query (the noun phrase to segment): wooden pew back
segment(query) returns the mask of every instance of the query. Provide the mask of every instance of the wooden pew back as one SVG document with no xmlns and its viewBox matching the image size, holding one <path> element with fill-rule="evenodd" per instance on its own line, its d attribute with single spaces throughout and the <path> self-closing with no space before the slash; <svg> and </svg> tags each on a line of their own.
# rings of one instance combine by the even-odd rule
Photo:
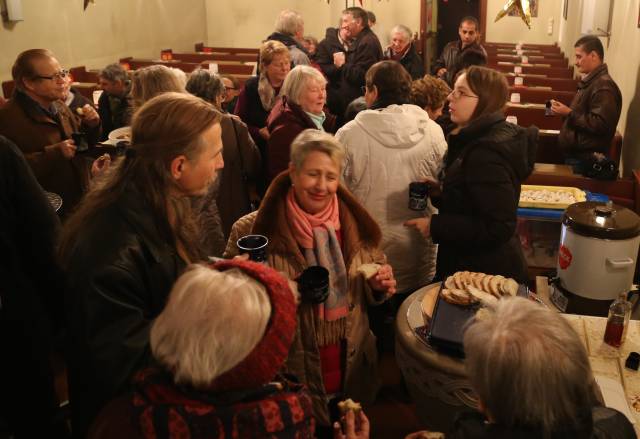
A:
<svg viewBox="0 0 640 439">
<path fill-rule="evenodd" d="M 194 48 L 196 52 L 213 52 L 218 53 L 241 54 L 253 54 L 257 56 L 259 53 L 259 48 L 247 48 L 225 47 L 206 46 L 202 43 L 196 43 Z"/>
<path fill-rule="evenodd" d="M 574 79 L 558 78 L 551 78 L 528 76 L 523 76 L 523 86 L 536 86 L 551 87 L 555 91 L 565 91 L 576 92 L 578 81 Z M 514 81 L 515 75 L 505 74 L 510 86 L 514 86 Z"/>
</svg>

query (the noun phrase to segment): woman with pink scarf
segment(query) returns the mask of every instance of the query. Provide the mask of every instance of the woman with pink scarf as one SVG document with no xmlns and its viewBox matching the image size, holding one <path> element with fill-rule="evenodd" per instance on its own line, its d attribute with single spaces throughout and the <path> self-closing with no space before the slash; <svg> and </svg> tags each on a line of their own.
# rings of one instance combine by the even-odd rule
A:
<svg viewBox="0 0 640 439">
<path fill-rule="evenodd" d="M 298 308 L 298 327 L 283 371 L 295 375 L 307 386 L 313 401 L 313 411 L 318 424 L 318 433 L 321 438 L 325 427 L 329 433 L 332 419 L 329 408 L 330 400 L 350 398 L 366 404 L 373 401 L 378 390 L 377 357 L 375 338 L 369 328 L 367 306 L 382 303 L 395 293 L 395 281 L 391 267 L 385 263 L 385 256 L 379 249 L 382 234 L 375 221 L 352 195 L 339 182 L 344 154 L 343 146 L 331 135 L 318 130 L 308 129 L 296 137 L 291 146 L 291 161 L 288 170 L 283 172 L 273 180 L 258 210 L 241 218 L 234 224 L 224 257 L 233 257 L 239 253 L 236 243 L 237 239 L 247 234 L 260 234 L 269 238 L 267 264 L 294 280 L 306 267 L 320 265 L 329 271 L 329 296 L 323 303 L 315 304 L 302 300 Z M 365 264 L 378 264 L 376 273 L 366 277 L 360 269 Z"/>
</svg>

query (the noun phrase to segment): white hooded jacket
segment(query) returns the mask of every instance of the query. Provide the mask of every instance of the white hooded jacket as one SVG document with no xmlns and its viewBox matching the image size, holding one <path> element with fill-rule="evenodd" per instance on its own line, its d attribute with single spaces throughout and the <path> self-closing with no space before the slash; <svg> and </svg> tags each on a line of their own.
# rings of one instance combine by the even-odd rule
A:
<svg viewBox="0 0 640 439">
<path fill-rule="evenodd" d="M 434 278 L 437 246 L 414 229 L 402 225 L 407 220 L 433 214 L 437 211 L 431 205 L 423 212 L 409 210 L 409 183 L 428 177 L 437 179 L 447 147 L 442 130 L 419 106 L 407 104 L 402 105 L 391 105 L 383 109 L 363 111 L 336 133 L 337 139 L 345 146 L 346 152 L 342 175 L 344 183 L 378 223 L 383 233 L 382 249 L 387 256 L 388 262 L 393 268 L 400 292 L 426 285 Z"/>
</svg>

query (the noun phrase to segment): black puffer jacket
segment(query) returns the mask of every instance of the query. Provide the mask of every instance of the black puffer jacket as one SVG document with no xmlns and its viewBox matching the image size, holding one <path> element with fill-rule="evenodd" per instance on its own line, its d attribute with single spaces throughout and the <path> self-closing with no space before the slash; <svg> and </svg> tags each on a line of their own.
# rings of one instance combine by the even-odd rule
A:
<svg viewBox="0 0 640 439">
<path fill-rule="evenodd" d="M 438 245 L 437 275 L 440 279 L 456 271 L 465 270 L 504 275 L 522 281 L 527 280 L 527 268 L 516 231 L 517 210 L 521 184 L 533 170 L 538 130 L 534 127 L 526 129 L 505 122 L 504 115 L 500 112 L 482 116 L 463 129 L 458 134 L 449 136 L 449 145 L 442 178 L 442 196 L 432 200 L 440 212 L 431 219 L 431 236 Z"/>
<path fill-rule="evenodd" d="M 565 119 L 558 140 L 558 144 L 568 156 L 577 156 L 581 154 L 596 152 L 607 154 L 621 113 L 622 97 L 619 88 L 608 73 L 607 65 L 603 64 L 578 83 L 577 92 L 571 104 L 571 112 Z"/>
<path fill-rule="evenodd" d="M 73 414 L 74 432 L 85 432 L 91 421 L 107 401 L 129 390 L 130 380 L 136 371 L 150 365 L 152 360 L 149 345 L 149 333 L 152 322 L 163 309 L 172 285 L 182 271 L 185 265 L 173 246 L 166 242 L 145 200 L 135 189 L 131 188 L 113 204 L 97 214 L 88 226 L 78 232 L 75 243 L 65 259 L 70 287 L 65 301 L 70 329 L 69 383 Z"/>
</svg>

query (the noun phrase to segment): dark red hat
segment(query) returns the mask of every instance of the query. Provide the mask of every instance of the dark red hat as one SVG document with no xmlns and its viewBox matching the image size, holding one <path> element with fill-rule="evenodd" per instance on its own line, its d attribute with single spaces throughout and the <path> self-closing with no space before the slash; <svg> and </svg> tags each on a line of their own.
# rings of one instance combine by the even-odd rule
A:
<svg viewBox="0 0 640 439">
<path fill-rule="evenodd" d="M 286 279 L 279 273 L 266 265 L 244 260 L 234 259 L 222 261 L 212 264 L 211 268 L 221 271 L 234 268 L 239 269 L 260 283 L 265 287 L 270 299 L 272 309 L 271 316 L 263 337 L 250 354 L 238 364 L 231 369 L 216 378 L 210 388 L 215 391 L 225 391 L 245 389 L 258 387 L 272 381 L 286 359 L 295 334 L 297 321 L 296 316 L 296 306 L 293 294 Z"/>
</svg>

